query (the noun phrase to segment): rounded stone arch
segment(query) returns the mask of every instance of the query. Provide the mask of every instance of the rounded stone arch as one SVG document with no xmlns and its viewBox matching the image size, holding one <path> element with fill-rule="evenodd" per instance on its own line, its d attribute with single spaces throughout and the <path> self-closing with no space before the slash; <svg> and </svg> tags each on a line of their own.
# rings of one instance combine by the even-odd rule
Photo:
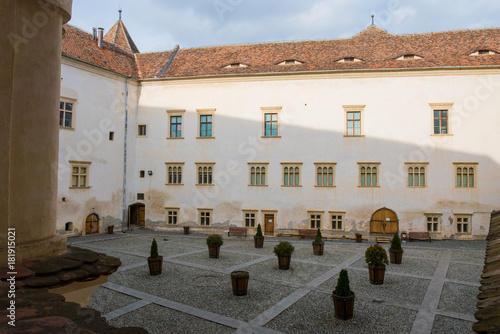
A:
<svg viewBox="0 0 500 334">
<path fill-rule="evenodd" d="M 370 222 L 370 235 L 379 236 L 392 236 L 395 232 L 399 231 L 399 219 L 395 211 L 385 207 L 384 207 L 375 211 L 372 215 Z"/>
</svg>

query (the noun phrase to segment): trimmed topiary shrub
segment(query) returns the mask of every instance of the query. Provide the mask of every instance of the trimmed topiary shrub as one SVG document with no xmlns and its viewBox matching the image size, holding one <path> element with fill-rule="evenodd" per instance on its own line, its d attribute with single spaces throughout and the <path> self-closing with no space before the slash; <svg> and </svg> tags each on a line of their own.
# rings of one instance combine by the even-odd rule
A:
<svg viewBox="0 0 500 334">
<path fill-rule="evenodd" d="M 287 241 L 281 241 L 279 244 L 274 247 L 274 253 L 278 256 L 290 256 L 295 250 L 294 246 L 289 242 Z"/>
<path fill-rule="evenodd" d="M 206 242 L 208 246 L 217 247 L 221 247 L 219 246 L 223 245 L 223 240 L 221 236 L 217 234 L 214 234 L 207 237 Z"/>
<path fill-rule="evenodd" d="M 348 273 L 346 269 L 342 269 L 339 276 L 337 283 L 337 285 L 333 293 L 338 296 L 343 297 L 349 297 L 353 295 L 353 293 L 350 289 L 350 285 L 349 280 Z"/>
<path fill-rule="evenodd" d="M 255 236 L 259 237 L 263 236 L 261 227 L 260 222 L 257 227 L 257 231 Z"/>
<path fill-rule="evenodd" d="M 314 242 L 316 242 L 321 243 L 322 241 L 322 235 L 320 230 L 318 227 L 316 235 Z"/>
<path fill-rule="evenodd" d="M 399 233 L 397 232 L 395 232 L 391 242 L 391 247 L 389 248 L 396 250 L 402 249 L 401 242 L 401 238 L 400 240 Z"/>
<path fill-rule="evenodd" d="M 158 258 L 159 256 L 158 252 L 158 248 L 157 243 L 155 239 L 153 239 L 150 252 L 150 257 L 153 258 Z"/>
<path fill-rule="evenodd" d="M 373 266 L 381 266 L 385 264 L 389 264 L 387 253 L 383 247 L 378 244 L 376 244 L 369 247 L 368 248 L 365 253 L 365 260 L 368 265 Z"/>
</svg>

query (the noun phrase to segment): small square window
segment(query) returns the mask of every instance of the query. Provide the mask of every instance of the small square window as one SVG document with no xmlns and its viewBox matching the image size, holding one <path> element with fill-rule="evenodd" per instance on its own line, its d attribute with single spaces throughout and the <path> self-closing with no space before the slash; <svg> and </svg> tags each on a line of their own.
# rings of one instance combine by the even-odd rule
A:
<svg viewBox="0 0 500 334">
<path fill-rule="evenodd" d="M 137 193 L 137 200 L 144 200 L 144 193 Z"/>
</svg>

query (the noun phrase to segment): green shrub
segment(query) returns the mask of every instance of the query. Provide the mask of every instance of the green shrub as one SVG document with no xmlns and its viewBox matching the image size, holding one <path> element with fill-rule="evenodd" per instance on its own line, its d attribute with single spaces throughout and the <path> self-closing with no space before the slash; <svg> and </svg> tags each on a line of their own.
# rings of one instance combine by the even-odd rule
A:
<svg viewBox="0 0 500 334">
<path fill-rule="evenodd" d="M 206 242 L 208 246 L 217 247 L 221 247 L 219 246 L 223 245 L 223 241 L 221 236 L 217 234 L 214 234 L 207 237 Z"/>
<path fill-rule="evenodd" d="M 261 227 L 260 222 L 257 227 L 257 231 L 255 236 L 259 237 L 263 236 Z"/>
<path fill-rule="evenodd" d="M 389 264 L 389 259 L 388 261 L 387 253 L 383 247 L 378 244 L 376 244 L 369 247 L 368 248 L 365 253 L 365 260 L 368 265 L 373 266 L 381 266 L 385 264 Z"/>
<path fill-rule="evenodd" d="M 153 258 L 158 258 L 159 256 L 158 252 L 158 248 L 157 243 L 155 239 L 153 239 L 150 252 L 150 257 Z"/>
<path fill-rule="evenodd" d="M 321 243 L 322 241 L 322 235 L 320 230 L 318 227 L 316 235 L 314 242 L 318 242 Z"/>
<path fill-rule="evenodd" d="M 291 256 L 295 249 L 293 245 L 289 242 L 285 241 L 281 241 L 279 244 L 274 247 L 274 253 L 278 256 Z"/>
<path fill-rule="evenodd" d="M 349 279 L 347 270 L 346 269 L 342 269 L 339 276 L 337 283 L 337 285 L 333 293 L 338 296 L 343 297 L 348 297 L 353 295 L 353 293 L 350 289 Z"/>
<path fill-rule="evenodd" d="M 393 238 L 391 242 L 391 249 L 395 249 L 399 250 L 402 249 L 401 244 L 401 240 L 398 232 L 395 232 Z"/>
</svg>

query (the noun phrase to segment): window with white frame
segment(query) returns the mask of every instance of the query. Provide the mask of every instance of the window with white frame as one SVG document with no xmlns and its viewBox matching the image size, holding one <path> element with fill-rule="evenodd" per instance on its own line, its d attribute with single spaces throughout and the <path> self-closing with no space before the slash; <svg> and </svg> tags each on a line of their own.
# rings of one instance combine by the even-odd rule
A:
<svg viewBox="0 0 500 334">
<path fill-rule="evenodd" d="M 295 162 L 291 162 L 289 163 L 281 163 L 282 165 L 282 171 L 283 175 L 282 180 L 282 186 L 288 186 L 292 187 L 301 186 L 301 173 L 302 163 Z"/>
<path fill-rule="evenodd" d="M 311 229 L 321 229 L 321 224 L 323 213 L 323 211 L 308 211 L 309 223 Z"/>
<path fill-rule="evenodd" d="M 71 169 L 72 170 L 71 177 L 71 188 L 77 189 L 80 188 L 80 189 L 89 188 L 89 169 L 91 162 L 83 161 L 70 161 Z"/>
<path fill-rule="evenodd" d="M 182 139 L 183 137 L 183 130 L 182 126 L 183 122 L 183 116 L 185 112 L 185 110 L 167 110 L 168 120 L 169 124 L 169 134 L 168 138 L 171 139 Z"/>
<path fill-rule="evenodd" d="M 256 219 L 258 212 L 257 210 L 243 210 L 244 227 L 251 228 L 256 228 L 257 225 L 256 220 Z"/>
<path fill-rule="evenodd" d="M 331 187 L 335 186 L 335 169 L 336 163 L 320 162 L 316 163 L 315 162 L 316 176 L 316 186 L 321 187 Z"/>
<path fill-rule="evenodd" d="M 266 186 L 267 184 L 268 167 L 268 163 L 264 162 L 257 162 L 253 163 L 248 163 L 249 167 L 249 185 L 252 186 Z"/>
<path fill-rule="evenodd" d="M 375 187 L 379 186 L 378 182 L 379 168 L 380 163 L 376 162 L 359 162 L 358 164 L 360 173 L 359 186 L 364 187 Z"/>
<path fill-rule="evenodd" d="M 73 127 L 73 122 L 74 102 L 76 101 L 65 100 L 61 100 L 60 103 L 59 125 L 61 128 L 65 128 L 72 129 Z"/>
<path fill-rule="evenodd" d="M 213 209 L 198 209 L 199 221 L 199 225 L 202 226 L 211 226 L 212 222 L 212 217 Z"/>
<path fill-rule="evenodd" d="M 279 117 L 282 107 L 263 107 L 261 108 L 263 115 L 263 137 L 280 137 Z"/>
<path fill-rule="evenodd" d="M 409 162 L 405 163 L 407 170 L 407 187 L 426 187 L 426 175 L 427 167 L 428 163 L 424 162 L 420 163 L 421 162 Z"/>
<path fill-rule="evenodd" d="M 365 105 L 344 105 L 343 108 L 344 108 L 346 121 L 345 136 L 364 136 L 363 129 L 363 125 L 362 121 L 363 113 Z"/>
<path fill-rule="evenodd" d="M 214 167 L 215 163 L 211 162 L 198 162 L 197 164 L 196 162 L 197 176 L 197 185 L 213 185 L 213 179 Z"/>
<path fill-rule="evenodd" d="M 426 229 L 428 232 L 435 233 L 440 233 L 441 231 L 441 220 L 442 214 L 438 213 L 425 213 L 426 225 Z"/>
<path fill-rule="evenodd" d="M 167 225 L 177 225 L 178 223 L 179 208 L 167 208 Z"/>
<path fill-rule="evenodd" d="M 455 179 L 456 183 L 455 183 L 457 188 L 472 188 L 476 187 L 476 179 L 478 162 L 456 162 L 454 164 L 456 175 Z"/>
<path fill-rule="evenodd" d="M 345 212 L 333 211 L 329 211 L 330 217 L 330 229 L 340 231 L 344 230 L 344 220 Z"/>
<path fill-rule="evenodd" d="M 169 185 L 182 185 L 183 183 L 183 173 L 184 163 L 182 162 L 169 162 L 167 163 L 166 164 L 167 176 L 167 180 L 166 184 Z"/>
<path fill-rule="evenodd" d="M 471 221 L 472 215 L 468 214 L 455 214 L 456 228 L 456 233 L 459 234 L 471 234 Z"/>
</svg>

